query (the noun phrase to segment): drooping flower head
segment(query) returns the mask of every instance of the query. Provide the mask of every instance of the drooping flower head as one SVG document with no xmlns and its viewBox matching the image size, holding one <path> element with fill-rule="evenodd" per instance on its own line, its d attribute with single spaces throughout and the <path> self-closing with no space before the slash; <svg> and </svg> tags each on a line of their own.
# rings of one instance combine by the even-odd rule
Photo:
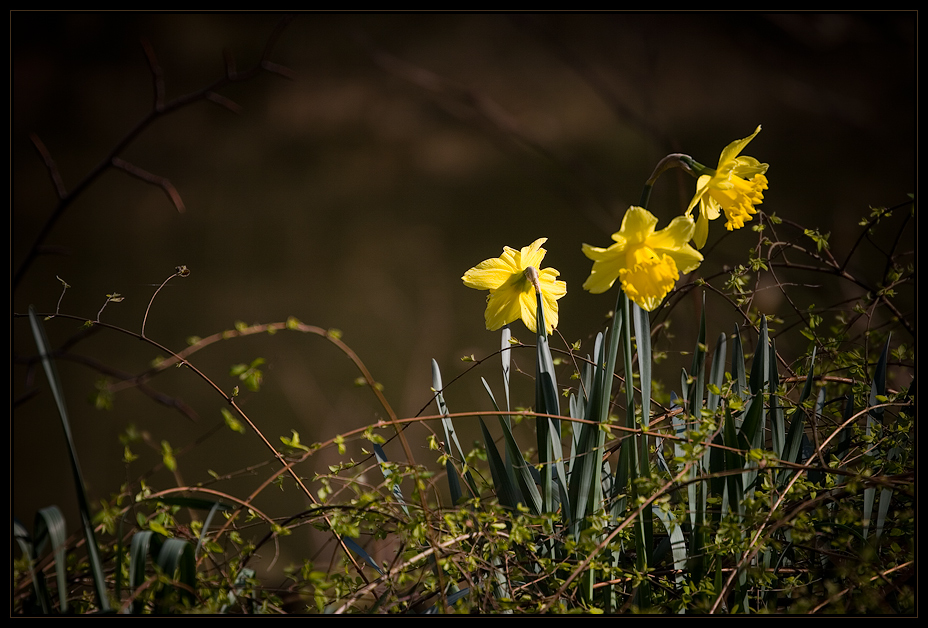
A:
<svg viewBox="0 0 928 628">
<path fill-rule="evenodd" d="M 663 300 L 673 287 L 681 272 L 686 274 L 697 268 L 703 259 L 702 255 L 688 244 L 695 230 L 695 223 L 689 215 L 677 216 L 665 229 L 654 231 L 659 219 L 643 208 L 632 205 L 626 213 L 619 231 L 611 236 L 616 243 L 604 249 L 583 244 L 583 253 L 594 262 L 591 274 L 582 287 L 593 293 L 602 293 L 609 289 L 618 278 L 623 291 L 645 311 L 653 311 Z"/>
<path fill-rule="evenodd" d="M 505 246 L 501 257 L 488 259 L 467 271 L 462 278 L 465 285 L 472 288 L 490 291 L 485 317 L 487 330 L 494 331 L 520 318 L 531 331 L 537 333 L 537 300 L 533 280 L 537 275 L 537 284 L 541 293 L 546 333 L 550 335 L 558 323 L 558 300 L 566 294 L 566 282 L 558 280 L 559 272 L 553 268 L 539 269 L 546 252 L 541 246 L 548 238 L 541 238 L 519 251 Z M 536 272 L 525 272 L 530 268 Z"/>
<path fill-rule="evenodd" d="M 690 214 L 698 202 L 699 214 L 693 239 L 699 249 L 704 247 L 708 236 L 708 221 L 718 218 L 723 210 L 727 219 L 725 225 L 728 230 L 739 229 L 758 212 L 754 207 L 763 201 L 763 191 L 768 188 L 765 174 L 769 165 L 747 156 L 738 155 L 761 130 L 759 125 L 754 133 L 746 138 L 732 142 L 722 151 L 717 168 L 713 174 L 704 174 L 698 178 L 696 192 L 686 212 Z"/>
</svg>

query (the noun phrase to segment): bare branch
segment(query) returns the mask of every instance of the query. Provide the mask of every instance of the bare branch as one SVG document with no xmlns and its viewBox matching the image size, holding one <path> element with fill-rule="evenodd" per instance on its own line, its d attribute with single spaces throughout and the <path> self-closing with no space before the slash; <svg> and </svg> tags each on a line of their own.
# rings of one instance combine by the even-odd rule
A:
<svg viewBox="0 0 928 628">
<path fill-rule="evenodd" d="M 133 176 L 147 182 L 161 187 L 166 193 L 179 213 L 184 213 L 186 209 L 180 194 L 167 178 L 155 175 L 124 160 L 118 157 L 113 157 L 112 162 L 113 166 L 123 170 Z"/>
<path fill-rule="evenodd" d="M 156 112 L 164 109 L 165 89 L 163 72 L 158 62 L 153 49 L 148 41 L 143 39 L 141 42 L 147 58 L 152 75 L 153 83 L 153 93 L 154 97 L 153 108 Z"/>
<path fill-rule="evenodd" d="M 155 84 L 155 105 L 110 151 L 97 165 L 90 170 L 75 188 L 65 194 L 58 171 L 39 141 L 37 147 L 51 173 L 59 198 L 59 202 L 31 246 L 25 258 L 14 274 L 11 287 L 14 291 L 33 262 L 40 253 L 44 242 L 61 217 L 79 195 L 105 171 L 116 164 L 115 160 L 144 131 L 156 120 L 165 115 L 198 101 L 207 99 L 215 101 L 211 95 L 218 89 L 233 82 L 239 82 L 251 79 L 263 72 L 270 56 L 282 32 L 294 16 L 285 16 L 277 25 L 268 40 L 260 62 L 245 72 L 237 72 L 232 78 L 224 76 L 197 91 L 179 97 L 158 106 L 160 89 L 163 93 L 163 81 L 160 77 L 160 69 L 149 47 L 146 51 Z"/>
<path fill-rule="evenodd" d="M 205 99 L 213 103 L 223 107 L 234 113 L 238 114 L 242 112 L 242 107 L 230 99 L 214 92 L 211 92 L 205 95 Z"/>
<path fill-rule="evenodd" d="M 31 133 L 30 138 L 38 151 L 44 162 L 51 178 L 59 199 L 62 199 L 67 196 L 67 192 L 55 162 L 44 144 L 35 133 Z"/>
</svg>

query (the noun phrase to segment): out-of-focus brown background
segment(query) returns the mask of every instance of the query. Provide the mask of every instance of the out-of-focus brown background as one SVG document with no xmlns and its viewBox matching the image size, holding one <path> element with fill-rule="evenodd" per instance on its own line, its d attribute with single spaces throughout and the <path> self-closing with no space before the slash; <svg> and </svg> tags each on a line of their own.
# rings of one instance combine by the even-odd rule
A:
<svg viewBox="0 0 928 628">
<path fill-rule="evenodd" d="M 112 291 L 126 298 L 105 308 L 102 320 L 137 332 L 153 290 L 181 263 L 191 268 L 190 278 L 173 280 L 154 301 L 146 334 L 175 351 L 191 336 L 205 336 L 244 323 L 281 321 L 292 315 L 309 324 L 338 328 L 371 370 L 400 416 L 414 415 L 430 400 L 430 359 L 436 358 L 447 382 L 469 367 L 460 356 L 484 356 L 498 349 L 499 336 L 482 328 L 485 295 L 463 287 L 460 275 L 483 259 L 548 236 L 546 264 L 560 270 L 569 290 L 560 307 L 560 332 L 589 351 L 615 295 L 589 295 L 580 288 L 591 267 L 579 250 L 582 242 L 605 246 L 660 157 L 679 150 L 712 167 L 725 144 L 765 127 L 745 152 L 771 165 L 763 210 L 828 233 L 838 258 L 848 250 L 869 207 L 899 204 L 916 188 L 915 13 L 815 14 L 651 14 L 300 15 L 284 29 L 270 58 L 295 72 L 292 80 L 268 73 L 217 91 L 242 107 L 239 115 L 204 100 L 154 122 L 120 156 L 174 183 L 188 210 L 179 215 L 162 190 L 114 169 L 101 176 L 67 211 L 45 242 L 57 252 L 37 259 L 11 297 L 13 313 L 54 311 L 61 289 L 56 274 L 70 284 L 61 311 L 92 318 Z M 55 206 L 54 188 L 28 134 L 35 133 L 54 158 L 67 188 L 75 186 L 151 108 L 154 89 L 141 41 L 148 41 L 163 70 L 167 100 L 200 89 L 223 75 L 225 50 L 242 70 L 254 65 L 281 15 L 252 14 L 30 13 L 11 13 L 11 264 L 16 269 Z M 190 404 L 200 416 L 197 424 L 131 390 L 118 394 L 112 411 L 97 411 L 87 403 L 101 375 L 84 364 L 60 361 L 72 424 L 93 500 L 105 498 L 158 462 L 159 454 L 139 443 L 132 448 L 142 457 L 126 471 L 119 437 L 130 423 L 179 449 L 205 439 L 178 460 L 184 482 L 195 483 L 265 461 L 270 456 L 255 436 L 214 430 L 224 401 L 191 373 L 179 369 L 157 378 L 151 385 Z M 199 353 L 193 361 L 218 384 L 231 391 L 230 366 L 263 357 L 265 378 L 261 393 L 242 393 L 244 409 L 272 441 L 296 428 L 307 443 L 374 422 L 383 415 L 369 391 L 352 385 L 358 373 L 336 348 L 316 337 L 282 333 L 223 342 Z M 78 521 L 60 425 L 43 375 L 16 363 L 11 380 L 12 399 L 39 392 L 11 412 L 12 511 L 27 522 L 38 508 L 57 502 L 76 530 Z M 106 330 L 72 347 L 74 353 L 127 372 L 140 373 L 158 353 L 136 340 Z M 703 276 L 743 262 L 758 235 L 746 229 L 726 236 L 720 222 L 712 225 Z M 679 345 L 665 346 L 668 389 L 688 364 L 699 300 L 695 292 L 671 316 Z M 673 171 L 660 180 L 649 205 L 663 225 L 685 208 L 695 184 L 688 176 Z M 451 411 L 489 409 L 478 374 L 500 389 L 495 360 L 447 390 Z M 814 290 L 795 287 L 798 306 L 827 306 L 860 293 L 822 276 Z M 260 502 L 274 516 L 296 513 L 306 504 L 293 488 Z M 709 338 L 731 330 L 738 317 L 710 296 Z M 12 318 L 12 352 L 17 359 L 35 355 L 26 320 Z M 270 467 L 216 488 L 244 496 L 271 473 Z M 790 323 L 797 317 L 775 288 L 757 303 Z M 80 324 L 61 318 L 44 323 L 55 347 L 74 334 Z M 807 344 L 795 335 L 777 342 L 790 360 L 801 358 Z M 421 427 L 411 435 L 419 462 L 435 463 Z M 174 485 L 176 479 L 162 469 L 147 480 L 158 489 Z M 311 555 L 296 537 L 281 563 Z M 850 268 L 863 275 L 882 272 L 871 268 L 864 254 Z M 517 322 L 513 334 L 530 342 L 530 334 Z M 532 373 L 528 351 L 515 360 Z M 399 459 L 403 453 L 393 442 L 386 451 Z M 530 393 L 513 401 L 529 406 Z"/>
</svg>

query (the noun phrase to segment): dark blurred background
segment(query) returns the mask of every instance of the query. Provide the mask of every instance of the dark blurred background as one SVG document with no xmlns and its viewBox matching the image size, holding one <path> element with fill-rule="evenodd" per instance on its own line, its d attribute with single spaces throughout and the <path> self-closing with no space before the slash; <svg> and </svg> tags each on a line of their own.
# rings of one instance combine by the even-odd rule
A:
<svg viewBox="0 0 928 628">
<path fill-rule="evenodd" d="M 559 269 L 569 292 L 560 302 L 560 331 L 588 351 L 616 297 L 581 291 L 591 263 L 580 252 L 581 242 L 605 246 L 660 157 L 680 150 L 713 167 L 723 146 L 764 126 L 745 153 L 770 164 L 764 211 L 831 234 L 832 249 L 840 259 L 850 248 L 870 207 L 898 205 L 916 190 L 916 13 L 847 14 L 674 13 L 646 14 L 303 14 L 285 27 L 269 59 L 293 71 L 290 80 L 268 72 L 217 91 L 241 107 L 239 114 L 203 100 L 152 123 L 119 157 L 172 182 L 187 210 L 179 214 L 161 189 L 111 168 L 76 200 L 45 241 L 56 253 L 37 258 L 11 296 L 12 312 L 54 312 L 63 279 L 70 284 L 61 311 L 93 319 L 110 292 L 126 298 L 107 305 L 101 320 L 137 332 L 154 289 L 181 263 L 191 268 L 190 278 L 173 280 L 156 298 L 147 322 L 146 335 L 178 352 L 189 336 L 206 336 L 245 323 L 284 321 L 289 315 L 322 328 L 336 327 L 373 372 L 399 416 L 413 416 L 430 401 L 430 359 L 436 358 L 447 382 L 466 370 L 465 355 L 485 356 L 498 348 L 499 336 L 483 329 L 484 294 L 463 287 L 460 276 L 483 259 L 548 236 L 546 265 Z M 142 44 L 146 40 L 163 68 L 167 100 L 201 89 L 224 74 L 224 50 L 242 71 L 256 64 L 280 14 L 11 13 L 11 264 L 16 270 L 57 203 L 53 186 L 29 134 L 43 141 L 70 190 L 152 109 L 152 79 Z M 63 360 L 59 362 L 80 455 L 95 504 L 158 463 L 159 453 L 139 443 L 132 449 L 142 457 L 126 470 L 119 436 L 131 424 L 179 450 L 205 438 L 178 460 L 184 482 L 195 483 L 270 459 L 256 436 L 220 430 L 222 398 L 189 372 L 172 369 L 151 384 L 191 405 L 200 417 L 196 423 L 132 390 L 118 393 L 111 411 L 96 411 L 89 402 L 102 375 L 84 364 Z M 372 423 L 385 415 L 368 390 L 352 385 L 359 373 L 333 345 L 316 337 L 282 333 L 223 342 L 197 353 L 193 362 L 227 391 L 240 382 L 229 376 L 230 365 L 265 358 L 263 389 L 242 396 L 243 408 L 272 441 L 296 428 L 306 443 Z M 12 514 L 30 522 L 36 509 L 56 502 L 76 531 L 78 520 L 59 422 L 44 376 L 22 363 L 36 353 L 25 319 L 12 318 L 13 401 L 38 392 L 11 413 Z M 74 346 L 73 353 L 133 374 L 145 370 L 158 352 L 128 336 L 102 330 Z M 663 345 L 668 390 L 689 364 L 700 299 L 695 292 L 672 310 L 675 345 Z M 700 275 L 743 264 L 758 235 L 747 229 L 728 234 L 714 222 Z M 661 179 L 649 205 L 664 225 L 687 206 L 694 180 L 675 170 Z M 489 409 L 478 373 L 501 389 L 495 360 L 455 383 L 445 394 L 452 411 Z M 853 286 L 822 275 L 792 296 L 798 307 L 824 306 L 861 295 Z M 743 321 L 724 302 L 709 295 L 709 338 Z M 759 293 L 757 306 L 791 324 L 798 318 L 775 287 Z M 274 516 L 294 514 L 306 503 L 290 488 L 260 503 Z M 885 259 L 864 249 L 848 269 L 877 281 Z M 244 497 L 269 475 L 269 468 L 215 487 Z M 44 323 L 54 347 L 76 334 L 81 324 L 60 318 Z M 801 359 L 809 343 L 796 333 L 777 340 L 788 361 Z M 410 431 L 418 462 L 435 464 L 422 427 Z M 294 538 L 280 563 L 309 557 L 305 538 Z M 520 377 L 517 405 L 531 405 L 530 382 Z M 163 469 L 147 480 L 158 489 L 176 484 Z M 516 354 L 517 364 L 532 373 L 532 352 Z M 520 322 L 513 335 L 532 341 Z M 387 454 L 404 457 L 395 442 Z"/>
</svg>

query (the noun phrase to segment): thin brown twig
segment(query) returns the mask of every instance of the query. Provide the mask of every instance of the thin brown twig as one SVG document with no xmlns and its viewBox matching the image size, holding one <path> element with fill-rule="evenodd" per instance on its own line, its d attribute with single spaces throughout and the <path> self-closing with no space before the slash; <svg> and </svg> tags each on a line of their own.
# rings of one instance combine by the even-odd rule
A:
<svg viewBox="0 0 928 628">
<path fill-rule="evenodd" d="M 175 277 L 187 277 L 190 273 L 189 269 L 184 265 L 176 267 L 176 268 L 174 273 L 164 280 L 154 293 L 146 309 L 142 322 L 140 335 L 145 339 L 145 328 L 150 309 L 157 295 L 169 281 Z"/>
</svg>

